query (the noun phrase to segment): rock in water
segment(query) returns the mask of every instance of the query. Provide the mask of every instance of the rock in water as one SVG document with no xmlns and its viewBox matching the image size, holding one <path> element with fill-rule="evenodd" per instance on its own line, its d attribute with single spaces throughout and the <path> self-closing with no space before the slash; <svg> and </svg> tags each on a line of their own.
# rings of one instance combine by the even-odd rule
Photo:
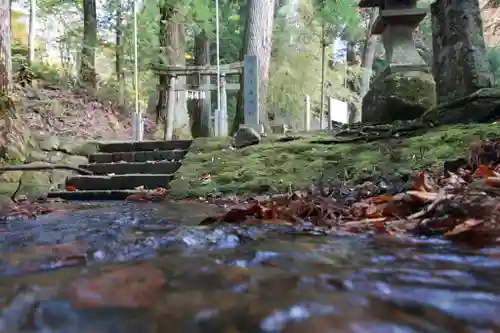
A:
<svg viewBox="0 0 500 333">
<path fill-rule="evenodd" d="M 233 138 L 231 143 L 233 147 L 237 148 L 241 148 L 253 145 L 258 144 L 260 143 L 262 139 L 260 134 L 254 129 L 249 127 L 241 127 L 237 132 Z"/>
<path fill-rule="evenodd" d="M 430 73 L 419 71 L 408 71 L 404 72 L 397 72 L 378 79 L 363 99 L 362 110 L 362 117 L 364 122 L 391 122 L 397 120 L 412 120 L 420 117 L 425 112 L 435 106 L 436 101 L 435 84 L 433 77 Z"/>
</svg>

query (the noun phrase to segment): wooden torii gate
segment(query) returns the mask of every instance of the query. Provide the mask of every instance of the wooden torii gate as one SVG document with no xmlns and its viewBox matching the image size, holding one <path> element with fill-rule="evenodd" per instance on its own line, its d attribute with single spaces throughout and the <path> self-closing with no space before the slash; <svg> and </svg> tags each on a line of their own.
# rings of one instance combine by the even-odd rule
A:
<svg viewBox="0 0 500 333">
<path fill-rule="evenodd" d="M 227 83 L 227 77 L 230 75 L 239 75 L 243 73 L 244 87 L 243 97 L 244 103 L 244 125 L 262 131 L 259 116 L 259 78 L 258 61 L 256 56 L 245 56 L 244 61 L 221 65 L 219 66 L 220 74 L 221 104 L 221 110 L 216 110 L 211 118 L 214 120 L 214 132 L 216 136 L 228 136 L 227 98 L 227 91 L 241 90 L 242 82 L 236 83 Z M 157 75 L 167 75 L 168 81 L 167 86 L 159 86 L 157 88 L 167 92 L 167 107 L 161 112 L 165 122 L 164 140 L 172 140 L 173 134 L 173 122 L 175 110 L 176 91 L 195 91 L 209 93 L 217 88 L 217 84 L 204 84 L 200 85 L 188 84 L 180 85 L 176 82 L 178 77 L 194 75 L 203 76 L 217 76 L 217 66 L 157 66 L 152 68 Z"/>
<path fill-rule="evenodd" d="M 159 75 L 166 75 L 168 79 L 168 86 L 158 86 L 158 89 L 166 91 L 167 103 L 166 110 L 162 110 L 162 115 L 165 121 L 164 140 L 172 140 L 173 134 L 174 118 L 174 114 L 176 107 L 176 94 L 180 91 L 193 91 L 208 94 L 213 90 L 217 89 L 217 84 L 204 84 L 200 85 L 192 84 L 178 84 L 177 80 L 179 77 L 192 75 L 203 76 L 217 76 L 217 66 L 159 66 L 154 68 L 155 73 Z M 233 91 L 239 90 L 241 86 L 240 83 L 227 83 L 227 77 L 231 75 L 241 75 L 243 68 L 243 62 L 237 62 L 229 64 L 220 65 L 221 110 L 216 110 L 211 118 L 214 120 L 214 134 L 223 136 L 227 134 L 228 130 L 227 121 L 227 90 Z"/>
</svg>

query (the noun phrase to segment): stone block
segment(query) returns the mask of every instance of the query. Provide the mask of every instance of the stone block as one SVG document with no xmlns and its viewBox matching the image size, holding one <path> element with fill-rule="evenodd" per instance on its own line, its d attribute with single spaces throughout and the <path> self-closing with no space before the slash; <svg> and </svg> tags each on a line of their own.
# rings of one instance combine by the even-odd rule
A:
<svg viewBox="0 0 500 333">
<path fill-rule="evenodd" d="M 410 120 L 418 118 L 425 112 L 435 106 L 436 101 L 435 90 L 435 84 L 432 75 L 428 73 L 417 71 L 409 71 L 405 72 L 399 72 L 377 79 L 363 99 L 362 112 L 363 122 L 391 122 L 397 120 Z"/>
</svg>

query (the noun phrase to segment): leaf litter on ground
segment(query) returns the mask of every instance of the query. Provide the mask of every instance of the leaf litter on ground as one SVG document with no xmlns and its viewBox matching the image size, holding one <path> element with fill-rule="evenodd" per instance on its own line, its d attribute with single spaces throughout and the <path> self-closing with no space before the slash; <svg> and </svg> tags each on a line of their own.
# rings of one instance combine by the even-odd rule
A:
<svg viewBox="0 0 500 333">
<path fill-rule="evenodd" d="M 425 171 L 415 173 L 403 188 L 393 193 L 373 195 L 373 182 L 368 182 L 350 187 L 347 192 L 351 200 L 346 200 L 346 192 L 343 188 L 343 195 L 335 195 L 334 189 L 326 192 L 324 188 L 297 192 L 257 199 L 240 200 L 236 197 L 223 204 L 228 207 L 225 215 L 206 218 L 199 225 L 208 225 L 219 223 L 270 224 L 279 225 L 322 227 L 330 233 L 348 234 L 381 233 L 396 236 L 442 236 L 449 240 L 482 246 L 500 241 L 500 139 L 476 142 L 470 147 L 468 160 L 463 158 L 446 162 L 443 175 L 433 175 Z M 362 187 L 370 189 L 363 192 Z"/>
</svg>

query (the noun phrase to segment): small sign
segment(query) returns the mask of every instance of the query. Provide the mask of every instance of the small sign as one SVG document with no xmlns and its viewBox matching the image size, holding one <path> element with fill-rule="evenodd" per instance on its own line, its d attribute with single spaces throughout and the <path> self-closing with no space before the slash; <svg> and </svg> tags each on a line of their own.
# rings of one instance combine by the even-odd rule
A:
<svg viewBox="0 0 500 333">
<path fill-rule="evenodd" d="M 331 100 L 332 105 L 330 109 L 332 113 L 330 117 L 331 120 L 334 121 L 345 124 L 347 124 L 349 121 L 348 103 L 347 102 L 334 99 Z"/>
<path fill-rule="evenodd" d="M 252 55 L 244 56 L 244 93 L 243 97 L 244 103 L 244 123 L 250 125 L 260 124 L 259 113 L 259 72 L 258 61 L 257 57 Z"/>
</svg>

